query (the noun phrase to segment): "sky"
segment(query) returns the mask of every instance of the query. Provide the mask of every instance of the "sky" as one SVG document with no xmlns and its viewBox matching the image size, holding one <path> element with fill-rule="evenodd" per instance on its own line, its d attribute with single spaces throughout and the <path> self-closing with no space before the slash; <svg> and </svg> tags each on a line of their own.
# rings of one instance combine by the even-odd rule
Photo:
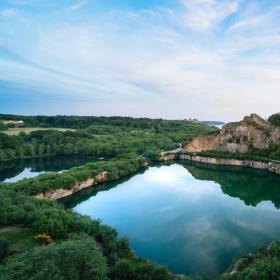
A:
<svg viewBox="0 0 280 280">
<path fill-rule="evenodd" d="M 52 115 L 63 114 L 71 115 L 124 116 L 181 119 L 190 117 L 206 120 L 234 121 L 254 112 L 266 117 L 279 111 L 280 95 L 280 0 L 58 0 L 0 0 L 0 113 L 7 113 L 31 115 L 38 114 Z"/>
</svg>

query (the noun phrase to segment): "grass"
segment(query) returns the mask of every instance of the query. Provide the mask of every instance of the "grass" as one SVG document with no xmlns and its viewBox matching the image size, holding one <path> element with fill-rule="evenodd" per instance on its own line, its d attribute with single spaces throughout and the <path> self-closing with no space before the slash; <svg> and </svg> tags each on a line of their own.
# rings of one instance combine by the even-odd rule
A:
<svg viewBox="0 0 280 280">
<path fill-rule="evenodd" d="M 72 130 L 73 132 L 73 129 L 61 128 L 50 128 L 32 127 L 21 127 L 17 128 L 10 128 L 6 131 L 4 131 L 2 132 L 8 135 L 17 135 L 21 132 L 25 132 L 27 134 L 31 133 L 32 131 L 45 130 L 55 130 L 65 132 L 63 131 Z"/>
<path fill-rule="evenodd" d="M 12 226 L 14 227 L 8 227 L 0 228 L 0 239 L 3 240 L 3 239 L 8 241 L 9 245 L 9 250 L 12 251 L 20 252 L 34 247 L 34 246 L 38 246 L 38 242 L 35 240 L 34 235 L 31 229 L 26 227 L 18 227 Z"/>
</svg>

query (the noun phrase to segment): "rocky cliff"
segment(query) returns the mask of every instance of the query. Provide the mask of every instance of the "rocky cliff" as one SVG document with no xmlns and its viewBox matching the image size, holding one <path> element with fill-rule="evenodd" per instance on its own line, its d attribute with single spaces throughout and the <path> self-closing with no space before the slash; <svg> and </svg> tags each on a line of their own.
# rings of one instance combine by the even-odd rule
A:
<svg viewBox="0 0 280 280">
<path fill-rule="evenodd" d="M 100 173 L 94 177 L 78 183 L 72 188 L 70 189 L 65 188 L 61 188 L 53 190 L 48 191 L 44 193 L 42 193 L 35 195 L 36 198 L 43 199 L 51 199 L 55 200 L 63 198 L 71 195 L 80 191 L 91 187 L 108 181 L 109 179 L 108 174 L 109 173 L 105 171 Z"/>
<path fill-rule="evenodd" d="M 233 152 L 244 153 L 249 151 L 253 149 L 263 149 L 267 148 L 272 143 L 276 144 L 280 144 L 280 127 L 273 126 L 268 122 L 259 116 L 255 114 L 251 114 L 250 116 L 246 116 L 242 121 L 238 122 L 228 123 L 223 127 L 218 135 L 214 135 L 198 137 L 194 139 L 191 143 L 184 147 L 183 151 L 188 152 L 199 152 L 209 150 Z"/>
<path fill-rule="evenodd" d="M 226 159 L 213 158 L 200 156 L 192 155 L 187 155 L 181 154 L 179 157 L 180 160 L 188 160 L 190 161 L 203 163 L 215 165 L 224 165 L 233 166 L 250 167 L 250 168 L 266 170 L 276 174 L 280 175 L 280 163 L 272 161 L 270 162 L 255 161 L 249 160 Z"/>
</svg>

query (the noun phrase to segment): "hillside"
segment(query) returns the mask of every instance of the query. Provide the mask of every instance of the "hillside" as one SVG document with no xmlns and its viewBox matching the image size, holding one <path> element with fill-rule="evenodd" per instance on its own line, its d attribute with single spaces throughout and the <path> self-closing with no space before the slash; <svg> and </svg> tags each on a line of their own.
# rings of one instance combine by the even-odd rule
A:
<svg viewBox="0 0 280 280">
<path fill-rule="evenodd" d="M 255 114 L 251 114 L 250 116 L 246 116 L 242 121 L 238 122 L 228 123 L 223 127 L 218 135 L 213 135 L 201 136 L 196 138 L 189 144 L 184 147 L 184 152 L 199 152 L 212 150 L 217 151 L 223 152 L 238 153 L 247 153 L 251 151 L 258 150 L 270 149 L 272 145 L 276 146 L 280 144 L 280 127 L 274 125 L 268 121 Z"/>
</svg>

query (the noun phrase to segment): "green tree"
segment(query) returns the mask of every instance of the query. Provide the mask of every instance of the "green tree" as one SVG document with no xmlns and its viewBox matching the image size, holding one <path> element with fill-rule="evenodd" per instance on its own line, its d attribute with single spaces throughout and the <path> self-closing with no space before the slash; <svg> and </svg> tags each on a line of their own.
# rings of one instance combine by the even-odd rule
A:
<svg viewBox="0 0 280 280">
<path fill-rule="evenodd" d="M 9 251 L 9 245 L 8 241 L 1 239 L 0 240 L 0 262 L 3 259 L 8 255 Z"/>
<path fill-rule="evenodd" d="M 1 279 L 10 280 L 37 280 L 41 279 L 48 280 L 84 280 L 86 279 L 107 280 L 107 267 L 106 262 L 101 253 L 97 251 L 93 241 L 89 239 L 84 239 L 82 240 L 71 240 L 56 244 L 52 244 L 48 246 L 43 246 L 36 249 L 12 256 L 8 258 L 4 265 L 0 266 L 0 271 Z"/>
<path fill-rule="evenodd" d="M 268 121 L 274 125 L 279 126 L 280 126 L 280 113 L 278 113 L 271 115 L 268 119 Z"/>
</svg>

